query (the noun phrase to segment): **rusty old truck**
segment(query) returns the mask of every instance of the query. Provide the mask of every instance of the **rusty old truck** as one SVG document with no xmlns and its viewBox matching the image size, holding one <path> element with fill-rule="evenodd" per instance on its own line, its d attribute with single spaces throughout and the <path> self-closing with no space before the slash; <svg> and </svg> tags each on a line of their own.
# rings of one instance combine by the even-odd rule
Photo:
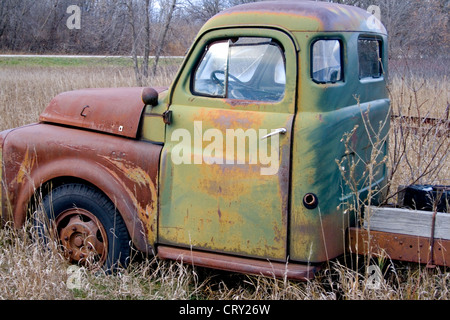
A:
<svg viewBox="0 0 450 320">
<path fill-rule="evenodd" d="M 0 132 L 1 215 L 3 224 L 10 221 L 18 228 L 31 218 L 43 235 L 45 230 L 56 236 L 67 259 L 74 263 L 100 265 L 107 270 L 119 264 L 126 267 L 132 248 L 165 259 L 179 260 L 199 266 L 238 272 L 297 279 L 311 278 L 323 262 L 341 256 L 350 250 L 367 253 L 380 246 L 395 258 L 424 262 L 417 254 L 418 237 L 385 232 L 369 234 L 352 208 L 347 205 L 356 195 L 365 200 L 370 193 L 372 206 L 381 200 L 387 176 L 386 166 L 382 165 L 367 179 L 360 179 L 356 190 L 345 183 L 342 172 L 346 158 L 354 159 L 353 173 L 356 178 L 362 176 L 374 146 L 367 128 L 368 123 L 377 128 L 382 121 L 381 135 L 386 135 L 389 128 L 390 103 L 387 90 L 387 34 L 385 28 L 366 11 L 355 7 L 322 2 L 277 1 L 246 4 L 228 9 L 211 18 L 198 33 L 170 87 L 108 88 L 75 90 L 57 95 L 42 112 L 37 123 Z M 387 152 L 387 139 L 376 156 L 383 159 Z M 376 246 L 364 246 L 370 236 Z M 428 237 L 421 237 L 428 244 Z"/>
</svg>

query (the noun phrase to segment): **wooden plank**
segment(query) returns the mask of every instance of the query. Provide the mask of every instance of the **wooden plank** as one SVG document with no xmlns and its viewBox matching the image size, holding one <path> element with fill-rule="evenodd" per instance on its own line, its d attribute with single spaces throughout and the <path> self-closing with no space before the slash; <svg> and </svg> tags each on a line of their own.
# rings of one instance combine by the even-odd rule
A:
<svg viewBox="0 0 450 320">
<path fill-rule="evenodd" d="M 431 265 L 450 266 L 450 241 L 441 239 L 434 240 L 434 245 L 431 247 L 430 237 L 423 237 L 370 230 L 370 232 L 362 228 L 349 228 L 348 240 L 349 242 L 349 250 L 354 253 L 374 256 L 381 255 L 387 255 L 390 259 L 413 262 L 424 263 Z"/>
<path fill-rule="evenodd" d="M 431 237 L 433 212 L 398 208 L 384 207 L 375 207 L 371 206 L 366 208 L 364 222 L 364 228 L 368 229 L 369 225 L 371 230 L 388 232 L 426 237 Z M 450 240 L 450 214 L 439 212 L 436 214 L 434 238 Z"/>
</svg>

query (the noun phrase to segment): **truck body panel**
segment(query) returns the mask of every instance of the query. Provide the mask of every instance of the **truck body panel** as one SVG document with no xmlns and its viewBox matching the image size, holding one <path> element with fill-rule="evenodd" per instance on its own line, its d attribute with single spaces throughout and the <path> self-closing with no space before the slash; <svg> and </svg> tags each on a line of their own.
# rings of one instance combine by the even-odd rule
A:
<svg viewBox="0 0 450 320">
<path fill-rule="evenodd" d="M 334 83 L 318 83 L 311 80 L 311 67 L 300 68 L 300 81 L 296 116 L 294 122 L 291 172 L 292 170 L 290 225 L 290 257 L 295 261 L 314 262 L 323 261 L 341 255 L 345 249 L 345 236 L 347 228 L 356 224 L 356 218 L 352 210 L 348 210 L 349 204 L 355 201 L 353 194 L 360 193 L 360 199 L 366 199 L 368 190 L 382 190 L 386 182 L 387 174 L 386 166 L 382 163 L 372 175 L 373 181 L 369 181 L 366 164 L 373 162 L 381 163 L 387 152 L 387 137 L 390 126 L 390 104 L 387 91 L 387 37 L 383 34 L 374 34 L 363 28 L 352 31 L 342 32 L 293 32 L 300 48 L 299 60 L 313 62 L 312 49 L 315 43 L 323 39 L 340 41 L 342 53 L 342 80 Z M 379 40 L 382 44 L 380 58 L 382 62 L 383 74 L 376 78 L 361 79 L 358 70 L 358 40 L 366 37 Z M 306 208 L 303 204 L 303 199 L 307 193 L 317 195 L 319 205 L 313 209 Z M 351 189 L 348 184 L 351 165 L 355 165 L 350 173 L 360 181 Z M 348 147 L 344 142 L 346 134 L 350 134 Z M 341 162 L 346 167 L 342 169 L 335 161 Z M 367 174 L 367 178 L 361 180 L 362 174 Z M 374 204 L 381 195 L 372 199 Z M 342 171 L 346 172 L 345 178 Z"/>
<path fill-rule="evenodd" d="M 119 88 L 115 89 L 107 88 L 102 89 L 88 89 L 78 90 L 61 93 L 51 100 L 49 104 L 40 116 L 39 120 L 43 122 L 60 124 L 82 128 L 119 135 L 131 138 L 136 138 L 144 105 L 142 101 L 142 88 Z"/>
<path fill-rule="evenodd" d="M 379 21 L 373 20 L 370 13 L 355 6 L 341 5 L 337 5 L 333 3 L 304 1 L 265 1 L 253 4 L 237 6 L 224 10 L 205 23 L 199 33 L 200 34 L 207 30 L 220 29 L 226 28 L 230 26 L 237 26 L 235 21 L 238 21 L 240 27 L 260 25 L 276 27 L 277 26 L 292 32 L 298 31 L 317 32 L 373 32 L 387 35 L 385 27 Z"/>
<path fill-rule="evenodd" d="M 389 129 L 389 101 L 386 86 L 387 74 L 387 37 L 385 28 L 367 12 L 354 7 L 321 2 L 297 2 L 288 1 L 248 4 L 226 10 L 212 18 L 201 29 L 170 87 L 147 90 L 143 98 L 143 88 L 89 89 L 65 93 L 54 98 L 40 117 L 40 123 L 0 133 L 0 177 L 3 186 L 0 198 L 3 220 L 12 220 L 18 225 L 23 224 L 30 201 L 42 185 L 81 181 L 97 188 L 112 201 L 123 218 L 134 245 L 140 250 L 157 253 L 159 245 L 163 258 L 175 259 L 193 249 L 191 261 L 199 265 L 243 272 L 266 272 L 273 260 L 280 275 L 287 263 L 296 264 L 291 273 L 294 277 L 310 277 L 309 263 L 317 264 L 340 255 L 346 251 L 346 231 L 358 223 L 349 205 L 358 193 L 358 204 L 369 196 L 373 205 L 381 195 L 387 174 L 383 160 L 387 153 L 387 133 Z M 376 172 L 366 175 L 366 163 L 381 162 Z M 349 186 L 345 180 L 350 172 L 355 178 L 356 186 Z"/>
<path fill-rule="evenodd" d="M 4 220 L 13 220 L 17 226 L 23 225 L 26 218 L 28 206 L 36 193 L 40 196 L 39 187 L 63 177 L 66 183 L 76 178 L 95 186 L 108 196 L 123 216 L 132 240 L 139 249 L 145 251 L 151 250 L 147 245 L 155 242 L 156 236 L 157 196 L 158 183 L 157 179 L 161 146 L 145 142 L 127 139 L 126 138 L 48 124 L 36 124 L 12 131 L 3 146 L 3 165 L 8 169 L 3 176 L 4 194 L 9 202 L 9 206 L 2 205 Z"/>
<path fill-rule="evenodd" d="M 292 121 L 295 110 L 297 67 L 297 51 L 291 38 L 284 32 L 268 28 L 250 28 L 246 29 L 230 28 L 225 33 L 219 30 L 208 32 L 199 39 L 199 43 L 189 55 L 183 72 L 174 88 L 170 109 L 173 114 L 173 123 L 167 127 L 161 162 L 161 213 L 159 217 L 159 241 L 163 243 L 206 250 L 285 261 L 287 255 L 289 175 Z M 195 69 L 205 50 L 214 40 L 244 37 L 264 37 L 277 41 L 283 49 L 288 79 L 282 100 L 277 102 L 251 101 L 196 95 L 192 93 L 193 79 L 190 71 Z M 184 164 L 174 164 L 172 160 L 174 149 L 179 147 L 180 143 L 174 136 L 180 129 L 189 131 L 188 138 L 181 142 L 192 153 Z M 261 174 L 265 170 L 270 170 L 271 163 L 261 164 L 261 151 L 267 151 L 267 155 L 280 152 L 274 174 Z M 263 140 L 260 132 L 270 133 L 274 128 L 284 128 L 288 131 L 273 148 L 271 139 Z M 214 142 L 219 142 L 219 152 L 207 152 Z M 238 155 L 238 148 L 242 143 L 245 150 Z M 217 133 L 218 137 L 207 137 L 208 133 Z M 262 150 L 262 142 L 267 144 Z M 231 144 L 232 150 L 226 148 Z"/>
</svg>

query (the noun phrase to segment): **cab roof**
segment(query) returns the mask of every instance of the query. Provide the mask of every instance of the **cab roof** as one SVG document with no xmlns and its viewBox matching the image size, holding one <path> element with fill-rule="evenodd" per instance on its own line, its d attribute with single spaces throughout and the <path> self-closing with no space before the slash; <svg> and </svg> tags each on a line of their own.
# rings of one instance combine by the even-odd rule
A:
<svg viewBox="0 0 450 320">
<path fill-rule="evenodd" d="M 225 10 L 212 17 L 203 27 L 201 31 L 206 31 L 212 29 L 223 28 L 229 26 L 261 26 L 263 25 L 283 28 L 293 32 L 297 31 L 318 32 L 364 32 L 371 33 L 386 34 L 386 30 L 382 24 L 372 15 L 366 11 L 357 7 L 326 2 L 306 1 L 265 1 L 239 5 Z"/>
</svg>

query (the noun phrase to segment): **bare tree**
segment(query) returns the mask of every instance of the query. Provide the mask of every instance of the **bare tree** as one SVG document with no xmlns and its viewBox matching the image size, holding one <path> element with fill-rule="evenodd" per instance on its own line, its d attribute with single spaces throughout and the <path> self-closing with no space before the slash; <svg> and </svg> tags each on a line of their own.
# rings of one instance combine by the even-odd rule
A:
<svg viewBox="0 0 450 320">
<path fill-rule="evenodd" d="M 159 9 L 156 9 L 153 2 L 149 0 L 142 1 L 128 0 L 123 4 L 125 4 L 128 14 L 128 25 L 130 26 L 132 42 L 131 45 L 131 52 L 137 85 L 141 86 L 145 85 L 149 75 L 149 59 L 151 48 L 150 43 L 156 44 L 155 51 L 155 59 L 152 68 L 152 75 L 156 73 L 160 56 L 162 52 L 167 39 L 168 32 L 176 6 L 178 0 L 160 1 Z M 157 20 L 152 20 L 152 12 L 158 12 L 159 16 Z M 158 32 L 151 32 L 152 29 L 160 31 Z"/>
<path fill-rule="evenodd" d="M 6 1 L 0 1 L 0 39 L 3 34 L 5 30 L 9 24 L 10 15 L 12 2 L 4 0 Z"/>
<path fill-rule="evenodd" d="M 152 54 L 158 57 L 163 54 L 184 53 L 201 24 L 218 12 L 231 6 L 255 0 L 78 0 L 0 0 L 0 51 L 34 52 L 40 53 L 105 54 L 113 55 L 133 53 L 138 73 L 144 81 L 158 66 L 159 58 L 152 65 L 148 56 Z M 441 57 L 448 59 L 450 36 L 448 22 L 450 5 L 448 0 L 328 0 L 367 9 L 369 5 L 378 5 L 381 10 L 381 19 L 388 31 L 390 57 L 406 56 Z M 75 4 L 81 8 L 82 20 L 82 30 L 70 30 L 65 26 L 69 16 L 66 11 L 68 6 Z"/>
<path fill-rule="evenodd" d="M 150 56 L 150 13 L 149 15 L 150 9 L 150 0 L 145 0 L 145 5 L 144 10 L 145 8 L 144 25 L 144 40 L 143 42 L 144 50 L 142 68 L 142 73 L 143 77 L 147 78 L 148 76 L 149 54 Z"/>
<path fill-rule="evenodd" d="M 198 20 L 204 22 L 214 15 L 216 14 L 225 8 L 226 1 L 214 0 L 202 0 L 198 1 L 186 0 L 186 5 L 184 9 L 189 15 L 193 20 Z"/>
<path fill-rule="evenodd" d="M 184 0 L 185 4 L 184 9 L 191 19 L 203 22 L 207 21 L 210 18 L 221 11 L 227 8 L 241 4 L 259 1 L 257 0 Z"/>
<path fill-rule="evenodd" d="M 132 45 L 131 54 L 132 56 L 134 69 L 137 85 L 142 86 L 142 74 L 140 70 L 137 51 L 138 45 L 138 35 L 136 21 L 136 15 L 133 0 L 128 0 L 125 4 L 127 8 L 128 12 L 128 22 L 131 29 L 132 41 Z"/>
<path fill-rule="evenodd" d="M 176 6 L 177 0 L 170 0 L 170 2 L 167 14 L 165 20 L 163 28 L 161 34 L 159 38 L 158 45 L 156 49 L 155 60 L 153 64 L 152 73 L 152 75 L 155 75 L 157 70 L 159 59 L 162 52 L 163 47 L 166 41 L 166 38 L 167 34 L 173 15 Z"/>
</svg>

